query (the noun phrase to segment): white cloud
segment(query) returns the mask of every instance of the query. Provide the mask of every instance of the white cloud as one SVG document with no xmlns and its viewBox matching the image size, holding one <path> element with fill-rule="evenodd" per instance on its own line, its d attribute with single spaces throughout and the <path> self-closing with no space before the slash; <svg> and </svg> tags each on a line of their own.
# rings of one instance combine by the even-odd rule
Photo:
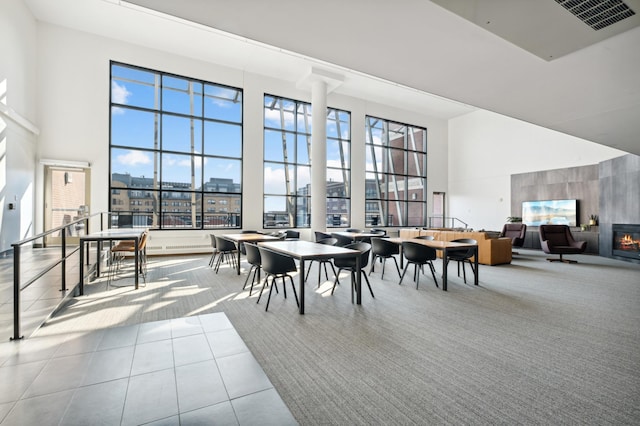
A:
<svg viewBox="0 0 640 426">
<path fill-rule="evenodd" d="M 128 99 L 132 93 L 127 90 L 126 86 L 118 84 L 116 81 L 112 81 L 112 102 L 122 104 L 127 104 Z"/>
<path fill-rule="evenodd" d="M 117 156 L 117 161 L 121 164 L 131 166 L 136 166 L 145 164 L 149 164 L 152 162 L 151 155 L 140 151 L 129 151 L 125 154 Z"/>
</svg>

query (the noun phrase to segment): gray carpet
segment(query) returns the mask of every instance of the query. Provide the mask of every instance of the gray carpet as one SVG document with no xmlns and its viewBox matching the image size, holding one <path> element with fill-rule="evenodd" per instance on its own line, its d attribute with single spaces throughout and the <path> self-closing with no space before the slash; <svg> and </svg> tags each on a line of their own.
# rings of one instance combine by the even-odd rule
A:
<svg viewBox="0 0 640 426">
<path fill-rule="evenodd" d="M 434 287 L 430 274 L 421 277 L 419 289 L 407 278 L 401 287 L 392 264 L 386 269 L 384 282 L 380 280 L 380 268 L 370 276 L 375 299 L 365 290 L 362 306 L 351 305 L 348 276 L 331 297 L 329 282 L 316 289 L 317 272 L 313 270 L 306 288 L 306 315 L 299 315 L 289 286 L 286 299 L 274 293 L 268 312 L 264 312 L 265 300 L 256 305 L 257 294 L 241 290 L 248 267 L 243 263 L 244 274 L 239 277 L 226 267 L 217 274 L 207 267 L 208 256 L 157 257 L 150 259 L 148 285 L 137 291 L 127 288 L 106 291 L 101 281 L 86 287 L 88 296 L 77 298 L 39 331 L 38 335 L 95 329 L 220 311 L 225 312 L 300 424 L 354 425 L 375 424 L 640 424 L 640 265 L 587 255 L 575 256 L 579 264 L 548 263 L 542 252 L 522 250 L 510 265 L 480 267 L 480 287 L 464 284 L 450 264 L 448 293 Z M 435 267 L 441 273 L 440 260 Z"/>
</svg>

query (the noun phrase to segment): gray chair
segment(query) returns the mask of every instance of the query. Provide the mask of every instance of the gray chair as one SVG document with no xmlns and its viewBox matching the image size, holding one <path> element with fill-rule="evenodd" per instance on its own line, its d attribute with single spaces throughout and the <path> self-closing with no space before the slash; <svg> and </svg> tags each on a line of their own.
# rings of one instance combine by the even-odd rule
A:
<svg viewBox="0 0 640 426">
<path fill-rule="evenodd" d="M 235 243 L 231 241 L 221 237 L 215 236 L 216 241 L 216 245 L 218 252 L 218 258 L 214 268 L 216 273 L 218 273 L 221 264 L 225 261 L 233 268 L 236 268 L 236 255 L 237 251 Z"/>
<path fill-rule="evenodd" d="M 213 267 L 215 263 L 215 260 L 218 254 L 219 254 L 217 248 L 216 243 L 216 239 L 214 234 L 210 234 L 211 245 L 212 249 L 212 253 L 209 262 L 209 267 Z"/>
</svg>

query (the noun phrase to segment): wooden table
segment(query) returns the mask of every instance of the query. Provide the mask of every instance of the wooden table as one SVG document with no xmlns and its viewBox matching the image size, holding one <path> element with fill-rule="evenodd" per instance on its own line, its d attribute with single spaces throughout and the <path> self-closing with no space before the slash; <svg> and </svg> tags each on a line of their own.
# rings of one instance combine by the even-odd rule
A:
<svg viewBox="0 0 640 426">
<path fill-rule="evenodd" d="M 85 254 L 85 244 L 93 241 L 97 242 L 97 253 L 96 276 L 100 277 L 100 255 L 103 241 L 134 241 L 134 254 L 135 272 L 134 277 L 135 289 L 139 289 L 139 246 L 142 235 L 146 230 L 145 228 L 117 228 L 94 232 L 79 237 L 80 248 L 79 257 L 80 255 L 79 270 L 79 294 L 84 295 L 84 276 Z"/>
<path fill-rule="evenodd" d="M 237 274 L 240 275 L 240 260 L 241 254 L 240 247 L 241 243 L 256 243 L 266 241 L 276 241 L 280 239 L 278 237 L 257 233 L 239 233 L 235 234 L 225 234 L 220 236 L 223 238 L 231 241 L 236 244 L 237 254 L 237 261 L 236 265 L 237 269 Z"/>
<path fill-rule="evenodd" d="M 402 241 L 409 241 L 431 247 L 442 252 L 443 266 L 442 278 L 443 282 L 442 290 L 447 292 L 447 258 L 448 254 L 451 249 L 470 248 L 474 249 L 474 284 L 479 285 L 478 252 L 478 245 L 463 243 L 444 241 L 418 239 L 414 238 L 403 238 L 398 237 L 394 238 L 387 238 L 387 240 L 400 245 L 401 269 L 403 266 Z"/>
<path fill-rule="evenodd" d="M 286 241 L 260 242 L 259 246 L 284 254 L 299 260 L 300 264 L 299 278 L 300 314 L 304 314 L 305 308 L 304 286 L 305 282 L 305 260 L 319 260 L 340 257 L 356 257 L 356 266 L 358 270 L 360 266 L 360 251 L 349 249 L 342 247 L 325 245 L 307 241 L 297 240 L 284 240 Z M 356 290 L 357 294 L 356 303 L 361 305 L 361 273 L 356 273 Z"/>
<path fill-rule="evenodd" d="M 348 238 L 355 242 L 364 240 L 369 239 L 375 237 L 381 237 L 385 234 L 380 233 L 370 232 L 352 232 L 340 231 L 338 232 L 331 232 L 331 235 L 338 235 L 342 237 Z"/>
</svg>

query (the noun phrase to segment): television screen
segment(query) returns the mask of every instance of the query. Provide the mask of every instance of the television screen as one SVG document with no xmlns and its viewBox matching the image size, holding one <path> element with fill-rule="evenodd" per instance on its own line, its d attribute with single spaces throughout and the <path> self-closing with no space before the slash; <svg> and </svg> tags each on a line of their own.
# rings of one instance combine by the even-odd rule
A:
<svg viewBox="0 0 640 426">
<path fill-rule="evenodd" d="M 544 224 L 562 224 L 570 226 L 577 226 L 578 220 L 578 204 L 577 200 L 540 200 L 536 201 L 524 201 L 522 204 L 522 215 L 523 223 L 530 226 L 538 226 Z"/>
</svg>

